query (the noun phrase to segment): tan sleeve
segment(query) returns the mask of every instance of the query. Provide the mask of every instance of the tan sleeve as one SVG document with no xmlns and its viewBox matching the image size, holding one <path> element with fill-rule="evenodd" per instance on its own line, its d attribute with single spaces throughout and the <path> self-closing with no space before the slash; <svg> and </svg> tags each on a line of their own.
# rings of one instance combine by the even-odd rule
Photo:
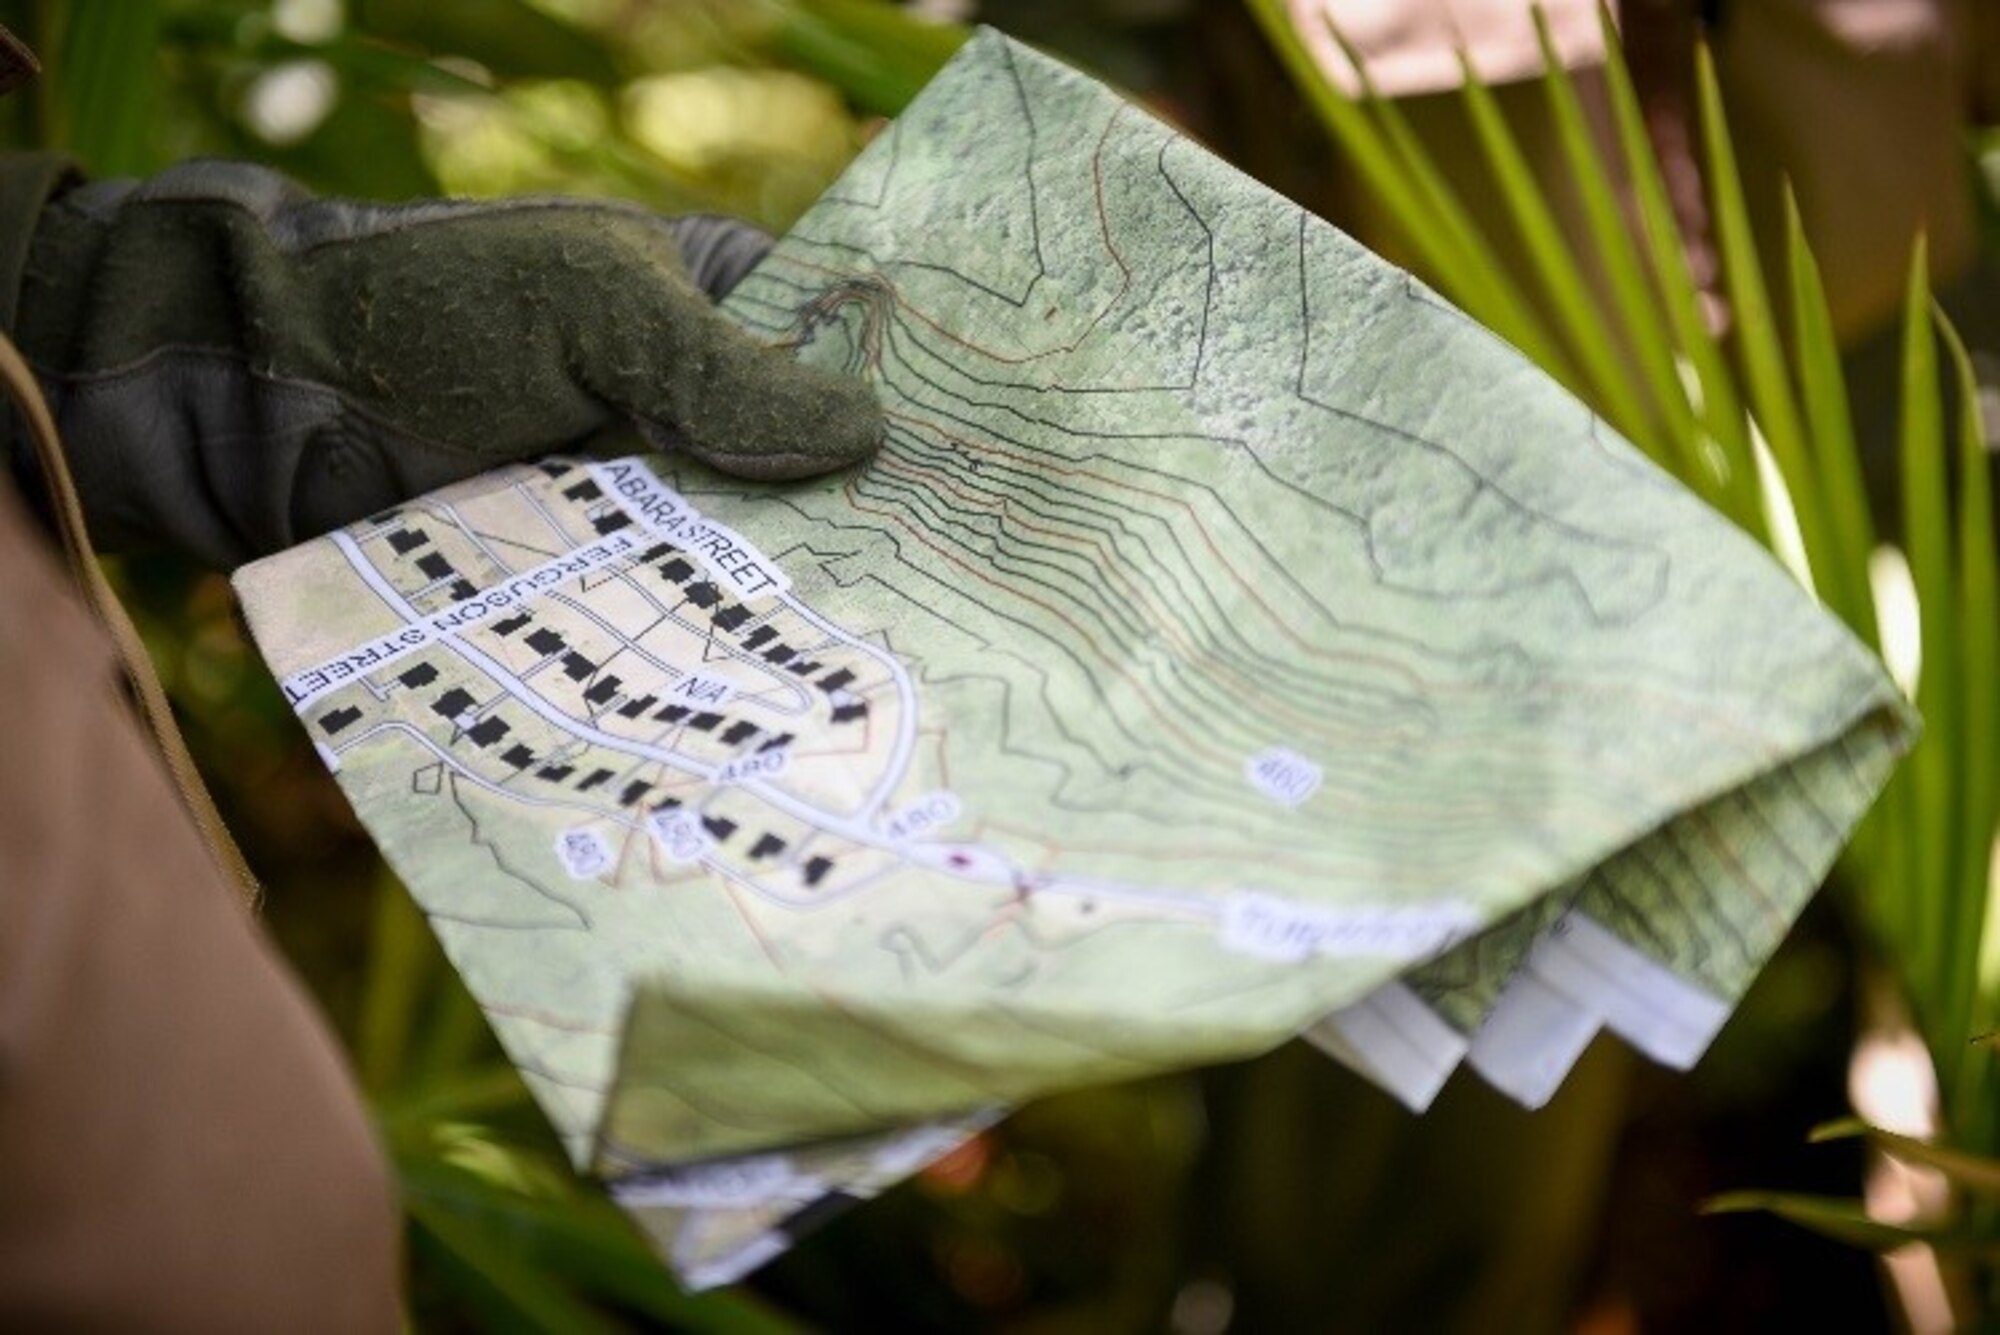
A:
<svg viewBox="0 0 2000 1335">
<path fill-rule="evenodd" d="M 0 485 L 0 899 L 0 1329 L 383 1331 L 398 1329 L 398 1225 L 389 1178 L 346 1069 L 326 1030 L 215 868 L 136 725 L 116 700 L 110 648 L 67 589 L 9 488 Z"/>
</svg>

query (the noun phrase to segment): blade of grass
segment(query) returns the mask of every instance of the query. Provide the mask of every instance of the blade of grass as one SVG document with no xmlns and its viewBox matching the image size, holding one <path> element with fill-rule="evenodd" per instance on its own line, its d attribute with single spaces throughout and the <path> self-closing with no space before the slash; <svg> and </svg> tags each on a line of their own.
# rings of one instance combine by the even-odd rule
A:
<svg viewBox="0 0 2000 1335">
<path fill-rule="evenodd" d="M 1815 567 L 1815 580 L 1829 606 L 1878 654 L 1881 639 L 1866 570 L 1876 542 L 1858 450 L 1852 426 L 1846 385 L 1821 276 L 1807 242 L 1793 192 L 1785 188 L 1786 245 L 1796 372 L 1811 444 L 1810 474 L 1790 483 L 1795 494 L 1810 489 L 1818 494 L 1826 527 L 1827 554 L 1823 568 Z"/>
<path fill-rule="evenodd" d="M 505 1252 L 519 1269 L 561 1275 L 569 1285 L 685 1331 L 742 1332 L 746 1335 L 775 1335 L 793 1328 L 776 1316 L 730 1294 L 688 1295 L 673 1282 L 647 1243 L 618 1208 L 594 1193 L 553 1200 L 529 1196 L 497 1186 L 472 1172 L 433 1156 L 400 1156 L 397 1167 L 411 1212 L 428 1228 L 446 1224 L 454 1241 L 470 1235 L 485 1247 L 484 1256 Z"/>
<path fill-rule="evenodd" d="M 421 1085 L 447 1078 L 482 1050 L 491 1047 L 490 1031 L 483 1013 L 465 986 L 446 969 L 425 1021 L 426 1037 L 413 1062 L 412 1082 Z"/>
<path fill-rule="evenodd" d="M 1991 888 L 1988 884 L 2000 763 L 2000 600 L 1996 595 L 1992 502 L 1977 380 L 1959 333 L 1940 311 L 1936 318 L 1949 354 L 1957 396 L 1956 436 L 1958 488 L 1955 633 L 1950 639 L 1958 654 L 1954 673 L 1960 686 L 1958 763 L 1954 791 L 1959 803 L 1953 903 L 1948 918 L 1950 1025 L 1944 1039 L 1970 1035 L 1989 1027 L 1979 1005 L 1979 961 L 1987 925 Z M 1960 1076 L 1954 1094 L 1953 1125 L 1967 1127 L 1989 1104 L 1991 1056 L 1960 1047 Z"/>
<path fill-rule="evenodd" d="M 2000 1161 L 1948 1146 L 1920 1140 L 1873 1126 L 1857 1118 L 1844 1118 L 1815 1127 L 1808 1137 L 1813 1144 L 1863 1137 L 1895 1158 L 1914 1164 L 1936 1169 L 1962 1189 L 2000 1197 Z"/>
<path fill-rule="evenodd" d="M 1370 110 L 1333 84 L 1297 32 L 1282 0 L 1246 0 L 1254 17 L 1295 82 L 1362 182 L 1397 223 L 1422 268 L 1468 313 L 1527 352 L 1523 334 L 1509 326 L 1518 324 L 1524 305 L 1516 295 L 1510 302 L 1490 253 L 1483 258 L 1466 247 L 1468 225 L 1461 215 L 1456 222 L 1440 212 L 1440 197 L 1435 170 L 1426 181 L 1407 158 L 1415 139 L 1406 129 L 1399 143 L 1382 117 L 1379 99 Z"/>
<path fill-rule="evenodd" d="M 1645 274 L 1617 198 L 1611 166 L 1597 144 L 1568 68 L 1558 56 L 1545 12 L 1536 7 L 1534 17 L 1545 68 L 1543 83 L 1551 117 L 1569 174 L 1578 190 L 1594 251 L 1605 277 L 1623 344 L 1634 357 L 1650 400 L 1651 416 L 1668 452 L 1664 466 L 1686 479 L 1700 475 L 1694 413 L 1674 366 L 1671 336 Z"/>
<path fill-rule="evenodd" d="M 1709 46 L 1702 42 L 1696 50 L 1696 79 L 1700 129 L 1713 219 L 1725 290 L 1732 310 L 1735 341 L 1756 418 L 1792 503 L 1808 567 L 1816 574 L 1833 567 L 1824 508 L 1812 471 L 1803 424 L 1790 386 L 1785 357 L 1766 289 Z"/>
<path fill-rule="evenodd" d="M 247 60 L 264 66 L 299 59 L 323 59 L 338 71 L 344 84 L 356 88 L 376 88 L 446 94 L 491 92 L 493 82 L 441 64 L 423 53 L 345 30 L 323 41 L 304 42 L 289 38 L 272 28 L 241 24 L 239 16 L 226 11 L 177 9 L 163 14 L 159 35 L 162 45 L 213 60 Z"/>
<path fill-rule="evenodd" d="M 400 883 L 386 873 L 378 877 L 369 946 L 369 966 L 364 982 L 354 1056 L 363 1087 L 374 1096 L 392 1089 L 402 1073 L 410 1034 L 416 1031 L 419 1003 L 429 975 L 434 948 L 426 922 Z"/>
<path fill-rule="evenodd" d="M 1615 345 L 1604 336 L 1603 321 L 1585 275 L 1500 109 L 1465 51 L 1458 54 L 1463 76 L 1461 96 L 1498 190 L 1556 322 L 1564 345 L 1576 359 L 1592 399 L 1612 425 L 1662 464 L 1672 456 L 1669 444 L 1655 434 L 1652 421 Z"/>
<path fill-rule="evenodd" d="M 1902 355 L 1900 443 L 1903 541 L 1921 617 L 1918 707 L 1925 718 L 1925 733 L 1905 764 L 1906 882 L 1896 890 L 1912 914 L 1906 983 L 1921 1014 L 1947 1089 L 1952 1087 L 1962 1043 L 1948 1035 L 1948 1005 L 1941 968 L 1953 853 L 1951 777 L 1954 771 L 1956 708 L 1951 637 L 1952 580 L 1944 463 L 1943 416 L 1924 243 L 1920 239 L 1913 252 L 1906 288 Z"/>
<path fill-rule="evenodd" d="M 832 85 L 858 108 L 887 117 L 899 113 L 971 35 L 970 30 L 957 24 L 919 20 L 900 8 L 873 0 L 794 0 L 782 5 L 771 38 L 774 53 L 785 62 Z"/>
<path fill-rule="evenodd" d="M 353 0 L 346 6 L 354 15 L 353 26 L 373 39 L 430 54 L 452 54 L 472 61 L 503 80 L 577 79 L 602 86 L 618 81 L 621 60 L 609 41 L 589 25 L 557 16 L 551 7 L 530 0 L 425 0 L 421 4 L 390 0 Z"/>
<path fill-rule="evenodd" d="M 1678 351 L 1693 368 L 1700 388 L 1699 418 L 1718 455 L 1719 465 L 1704 470 L 1704 475 L 1685 479 L 1737 524 L 1761 540 L 1768 540 L 1748 423 L 1731 373 L 1703 319 L 1699 298 L 1659 164 L 1646 132 L 1643 113 L 1620 49 L 1618 31 L 1607 9 L 1599 8 L 1605 37 L 1607 90 L 1621 151 L 1628 168 L 1652 275 L 1660 293 Z"/>
<path fill-rule="evenodd" d="M 54 146 L 70 151 L 97 175 L 140 175 L 152 167 L 151 138 L 161 20 L 159 0 L 71 0 L 68 4 L 46 10 L 50 46 L 45 74 L 47 125 Z"/>
<path fill-rule="evenodd" d="M 1988 1252 L 2000 1250 L 2000 1242 L 1985 1232 L 1889 1224 L 1869 1217 L 1859 1201 L 1793 1193 L 1762 1191 L 1726 1192 L 1703 1203 L 1703 1214 L 1770 1213 L 1845 1244 L 1877 1252 L 1888 1252 L 1918 1242 L 1944 1250 Z"/>
<path fill-rule="evenodd" d="M 1293 26 L 1282 0 L 1248 0 L 1250 11 L 1325 128 L 1349 159 L 1349 164 L 1392 217 L 1398 219 L 1422 266 L 1437 275 L 1459 268 L 1456 250 L 1450 245 L 1428 202 L 1421 196 L 1398 163 L 1394 152 L 1359 105 L 1330 82 Z"/>
<path fill-rule="evenodd" d="M 436 1083 L 400 1087 L 373 1102 L 374 1116 L 392 1142 L 412 1137 L 427 1138 L 436 1122 L 477 1120 L 529 1105 L 531 1097 L 517 1069 L 503 1059 L 483 1066 L 456 1071 Z"/>
<path fill-rule="evenodd" d="M 1393 99 L 1380 95 L 1359 53 L 1329 21 L 1329 31 L 1355 70 L 1363 91 L 1363 103 L 1421 196 L 1430 204 L 1434 223 L 1445 230 L 1458 257 L 1450 282 L 1466 291 L 1466 309 L 1580 397 L 1585 391 L 1585 382 L 1530 302 L 1517 287 L 1458 196 Z"/>
<path fill-rule="evenodd" d="M 1828 606 L 1876 653 L 1881 653 L 1880 629 L 1869 571 L 1877 540 L 1851 420 L 1848 392 L 1821 275 L 1806 238 L 1796 200 L 1788 182 L 1785 188 L 1786 258 L 1796 377 L 1811 443 L 1812 475 L 1803 484 L 1818 487 L 1827 520 L 1830 554 L 1826 568 L 1815 572 L 1817 585 Z M 1863 887 L 1884 884 L 1886 879 L 1865 869 L 1880 866 L 1884 806 L 1873 809 L 1854 831 L 1845 854 L 1848 867 L 1860 869 L 1857 880 Z M 1865 912 L 1880 909 L 1880 896 L 1864 900 Z"/>
<path fill-rule="evenodd" d="M 411 1193 L 405 1203 L 413 1226 L 413 1248 L 431 1259 L 457 1292 L 491 1330 L 611 1335 L 619 1328 L 583 1303 L 538 1267 L 523 1265 L 520 1256 L 476 1226 Z"/>
</svg>

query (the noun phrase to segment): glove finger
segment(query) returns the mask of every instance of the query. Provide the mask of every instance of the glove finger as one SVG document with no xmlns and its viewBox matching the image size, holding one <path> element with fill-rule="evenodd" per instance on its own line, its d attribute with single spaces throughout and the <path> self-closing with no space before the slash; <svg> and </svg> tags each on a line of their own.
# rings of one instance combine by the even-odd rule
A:
<svg viewBox="0 0 2000 1335">
<path fill-rule="evenodd" d="M 669 281 L 627 286 L 618 305 L 627 308 L 578 326 L 572 364 L 586 387 L 635 420 L 657 445 L 680 449 L 724 471 L 749 479 L 774 480 L 808 476 L 848 466 L 871 455 L 880 444 L 885 422 L 871 387 L 861 380 L 796 362 L 782 352 L 762 346 L 719 313 L 689 283 Z"/>
<path fill-rule="evenodd" d="M 774 246 L 774 238 L 755 225 L 723 215 L 697 214 L 669 219 L 683 265 L 694 282 L 714 301 L 721 301 Z"/>
</svg>

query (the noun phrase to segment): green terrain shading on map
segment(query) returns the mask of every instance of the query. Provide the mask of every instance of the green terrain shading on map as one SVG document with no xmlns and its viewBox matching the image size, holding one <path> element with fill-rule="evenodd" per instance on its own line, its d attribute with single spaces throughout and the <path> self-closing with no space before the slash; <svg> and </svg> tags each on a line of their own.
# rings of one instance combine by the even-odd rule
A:
<svg viewBox="0 0 2000 1335">
<path fill-rule="evenodd" d="M 1407 276 L 1076 72 L 984 31 L 862 155 L 725 306 L 753 332 L 875 385 L 891 424 L 882 454 L 862 468 L 797 485 L 750 485 L 674 457 L 548 460 L 446 489 L 244 570 L 236 581 L 261 648 L 362 819 L 406 882 L 577 1160 L 608 1177 L 694 1282 L 715 1282 L 782 1250 L 785 1222 L 829 1197 L 870 1195 L 1010 1104 L 1050 1091 L 1257 1053 L 1302 1033 L 1419 1107 L 1462 1057 L 1516 1098 L 1539 1102 L 1600 1027 L 1675 1065 L 1694 1061 L 1799 911 L 1910 739 L 1912 718 L 1877 663 L 1759 548 L 1649 464 L 1527 361 Z"/>
</svg>

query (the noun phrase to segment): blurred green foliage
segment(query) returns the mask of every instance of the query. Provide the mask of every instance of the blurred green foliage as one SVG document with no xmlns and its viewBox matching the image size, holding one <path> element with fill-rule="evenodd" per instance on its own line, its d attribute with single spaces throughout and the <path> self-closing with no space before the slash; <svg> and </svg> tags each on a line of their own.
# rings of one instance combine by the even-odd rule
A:
<svg viewBox="0 0 2000 1335">
<path fill-rule="evenodd" d="M 415 1327 L 585 1330 L 606 1327 L 1113 1330 L 1741 1328 L 1814 1320 L 1848 1330 L 1886 1320 L 1866 1262 L 1761 1219 L 1697 1219 L 1703 1197 L 1749 1181 L 1851 1195 L 1860 1149 L 1807 1151 L 1799 1131 L 1841 1105 L 1857 956 L 1843 922 L 1815 911 L 1692 1078 L 1651 1071 L 1600 1044 L 1549 1109 L 1531 1117 L 1464 1079 L 1421 1121 L 1297 1045 L 1258 1063 L 1052 1100 L 1023 1111 L 903 1188 L 835 1223 L 739 1290 L 698 1298 L 681 1295 L 598 1191 L 577 1181 L 408 899 L 375 854 L 250 649 L 220 577 L 150 558 L 118 573 L 219 798 L 269 890 L 268 924 L 347 1042 L 407 1193 Z M 52 75 L 0 109 L 7 141 L 64 146 L 99 174 L 142 172 L 198 153 L 257 158 L 323 191 L 381 198 L 546 191 L 618 195 L 664 211 L 719 208 L 782 229 L 955 48 L 963 31 L 875 0 L 0 0 L 0 17 L 41 51 Z M 1514 340 L 1739 523 L 1768 536 L 1771 510 L 1751 459 L 1761 436 L 1783 476 L 1822 597 L 1871 637 L 1870 507 L 1841 455 L 1845 390 L 1802 244 L 1776 258 L 1790 302 L 1781 339 L 1740 236 L 1727 257 L 1740 334 L 1728 344 L 1708 336 L 1657 183 L 1638 176 L 1639 230 L 1630 229 L 1564 80 L 1545 87 L 1601 269 L 1584 275 L 1508 137 L 1515 103 L 1471 86 L 1465 110 L 1497 186 L 1506 235 L 1489 238 L 1385 103 L 1341 98 L 1298 59 L 1282 4 L 1260 0 L 987 0 L 977 15 L 1120 82 L 1274 187 L 1341 221 L 1363 197 L 1392 204 L 1406 252 L 1458 301 Z M 1983 980 L 1968 989 L 1962 931 L 1985 907 L 1971 889 L 1972 820 L 1952 815 L 1952 866 L 1914 864 L 1944 845 L 1874 834 L 1856 856 L 1870 924 L 1919 996 L 1934 1043 L 1990 1004 Z M 1942 451 L 1971 449 L 1964 412 L 1923 394 L 1929 310 L 1913 287 L 1908 440 L 1915 523 L 1940 525 Z M 1927 610 L 1955 597 L 1979 610 L 1976 514 L 1942 524 L 1958 545 L 1911 561 Z M 1964 811 L 1969 744 L 1901 783 L 1894 821 L 1934 821 L 1940 789 Z M 1968 717 L 1992 651 L 1953 641 L 1953 654 Z M 1643 165 L 1643 129 L 1621 103 L 1622 151 Z M 1711 163 L 1729 143 L 1717 105 L 1709 110 Z M 1984 1085 L 1965 1110 L 1992 1118 Z"/>
</svg>

